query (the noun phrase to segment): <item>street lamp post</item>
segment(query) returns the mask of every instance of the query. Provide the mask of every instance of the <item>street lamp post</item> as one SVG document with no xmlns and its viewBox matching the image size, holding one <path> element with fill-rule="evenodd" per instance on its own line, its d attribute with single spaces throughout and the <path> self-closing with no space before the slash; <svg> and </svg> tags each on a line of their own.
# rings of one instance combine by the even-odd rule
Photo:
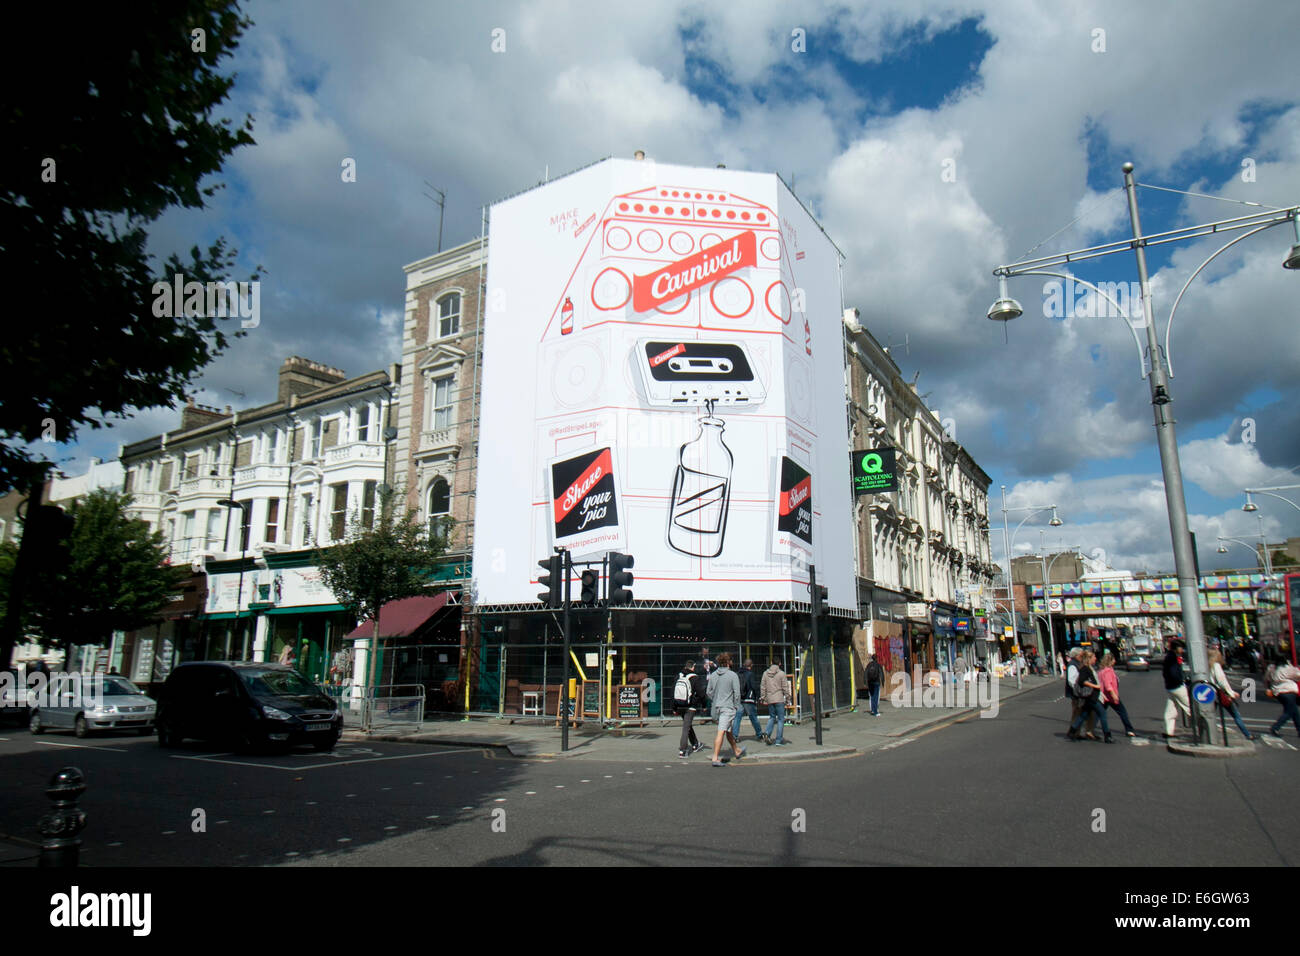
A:
<svg viewBox="0 0 1300 956">
<path fill-rule="evenodd" d="M 1264 549 L 1264 555 L 1261 564 L 1261 569 L 1265 575 L 1271 576 L 1273 572 L 1270 559 L 1267 553 L 1267 544 L 1265 540 Z M 1249 548 L 1253 553 L 1256 549 L 1247 542 L 1237 538 L 1229 536 L 1217 536 L 1217 540 L 1221 542 L 1226 541 L 1231 541 L 1240 545 Z M 1217 549 L 1217 553 L 1224 554 L 1228 553 L 1227 547 L 1221 544 Z"/>
<path fill-rule="evenodd" d="M 1047 613 L 1047 621 L 1049 645 L 1049 650 L 1054 661 L 1056 652 L 1052 617 L 1051 600 L 1049 592 L 1049 586 L 1051 567 L 1063 554 L 1072 553 L 1078 548 L 1073 547 L 1068 551 L 1062 551 L 1054 555 L 1050 563 L 1046 559 L 1045 531 L 1040 531 L 1040 559 L 1042 566 L 1042 572 L 1044 595 L 1044 606 Z"/>
<path fill-rule="evenodd" d="M 241 617 L 242 611 L 242 583 L 248 538 L 247 534 L 250 526 L 249 513 L 251 509 L 251 502 L 236 501 L 230 498 L 217 500 L 217 504 L 228 509 L 237 508 L 241 509 L 241 522 L 239 531 L 241 546 L 241 559 L 236 600 L 236 606 L 235 627 L 240 639 L 240 650 L 241 658 L 245 656 L 244 651 L 245 643 Z"/>
<path fill-rule="evenodd" d="M 1132 235 L 1132 239 L 996 267 L 994 273 L 999 279 L 999 298 L 987 313 L 990 320 L 1009 321 L 1024 313 L 1018 302 L 1008 296 L 1005 279 L 1016 275 L 1043 274 L 1044 268 L 1134 250 L 1142 298 L 1141 322 L 1145 330 L 1149 370 L 1144 361 L 1143 374 L 1148 382 L 1160 456 L 1184 626 L 1184 637 L 1190 656 L 1194 680 L 1204 680 L 1209 670 L 1192 545 L 1188 522 L 1169 386 L 1172 373 L 1167 348 L 1174 315 L 1188 284 L 1219 254 L 1250 235 L 1289 221 L 1295 230 L 1296 240 L 1283 263 L 1283 268 L 1300 270 L 1300 206 L 1143 236 L 1138 210 L 1132 162 L 1122 165 Z M 1155 326 L 1145 252 L 1147 246 L 1187 240 L 1244 229 L 1250 231 L 1228 242 L 1204 261 L 1183 286 L 1171 309 L 1164 348 L 1160 345 Z M 1194 733 L 1199 743 L 1200 728 L 1195 700 L 1191 701 Z M 1115 302 L 1091 284 L 1075 279 L 1111 302 Z M 1137 340 L 1133 318 L 1120 310 Z"/>
<path fill-rule="evenodd" d="M 1001 484 L 1002 510 L 1004 522 L 1004 548 L 1006 564 L 1006 583 L 1008 598 L 1014 602 L 1013 590 L 1011 545 L 1014 540 L 1014 536 L 1033 515 L 1046 510 L 1052 510 L 1052 516 L 1048 524 L 1056 528 L 1063 524 L 1057 513 L 1057 504 L 1050 505 L 1008 509 L 1006 505 L 1006 486 Z M 1008 513 L 1022 511 L 1028 512 L 1018 525 L 1015 533 L 1008 533 Z M 1005 301 L 1005 284 L 1003 284 L 1003 293 Z M 1053 659 L 1052 668 L 1056 666 Z"/>
</svg>

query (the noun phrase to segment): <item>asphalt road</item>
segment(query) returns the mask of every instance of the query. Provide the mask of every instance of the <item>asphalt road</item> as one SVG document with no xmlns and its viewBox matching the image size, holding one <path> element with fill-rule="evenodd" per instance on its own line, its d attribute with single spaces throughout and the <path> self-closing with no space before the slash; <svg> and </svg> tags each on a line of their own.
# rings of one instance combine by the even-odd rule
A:
<svg viewBox="0 0 1300 956">
<path fill-rule="evenodd" d="M 43 785 L 60 766 L 75 765 L 87 774 L 83 863 L 90 866 L 363 865 L 1065 865 L 1186 866 L 1287 865 L 1300 861 L 1300 826 L 1293 797 L 1300 774 L 1296 730 L 1250 757 L 1227 760 L 1194 759 L 1169 753 L 1157 740 L 1165 697 L 1158 672 L 1120 676 L 1123 695 L 1142 737 L 1135 742 L 1118 734 L 1114 745 L 1064 740 L 1068 704 L 1055 684 L 1006 702 L 995 719 L 971 718 L 900 740 L 871 754 L 834 759 L 713 768 L 698 754 L 690 763 L 656 753 L 640 764 L 572 760 L 515 760 L 499 752 L 391 743 L 340 745 L 331 756 L 308 751 L 251 757 L 191 743 L 178 751 L 163 750 L 150 738 L 76 738 L 0 728 L 0 832 L 34 839 L 34 822 L 47 807 Z M 1244 706 L 1248 722 L 1266 728 L 1281 710 L 1264 700 Z"/>
</svg>

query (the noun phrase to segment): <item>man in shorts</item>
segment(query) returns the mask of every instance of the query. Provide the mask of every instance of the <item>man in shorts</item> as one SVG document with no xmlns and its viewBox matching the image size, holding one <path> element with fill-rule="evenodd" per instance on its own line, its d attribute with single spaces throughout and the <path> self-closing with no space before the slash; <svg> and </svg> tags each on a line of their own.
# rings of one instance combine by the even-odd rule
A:
<svg viewBox="0 0 1300 956">
<path fill-rule="evenodd" d="M 731 657 L 729 653 L 724 652 L 717 657 L 717 668 L 708 676 L 707 693 L 712 702 L 712 714 L 717 723 L 717 731 L 713 750 L 712 765 L 716 767 L 726 766 L 720 757 L 724 736 L 728 741 L 736 759 L 744 757 L 747 751 L 739 747 L 733 732 L 733 726 L 740 702 L 740 686 L 738 676 L 730 669 Z"/>
</svg>

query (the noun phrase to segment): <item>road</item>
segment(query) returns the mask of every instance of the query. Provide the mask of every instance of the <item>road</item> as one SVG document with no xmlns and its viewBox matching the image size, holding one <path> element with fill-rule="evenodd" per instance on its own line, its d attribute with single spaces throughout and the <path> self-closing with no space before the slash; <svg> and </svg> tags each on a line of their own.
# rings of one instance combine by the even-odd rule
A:
<svg viewBox="0 0 1300 956">
<path fill-rule="evenodd" d="M 329 756 L 305 750 L 253 757 L 195 744 L 171 752 L 142 737 L 77 739 L 0 728 L 0 832 L 33 838 L 34 822 L 47 807 L 42 787 L 57 768 L 74 764 L 88 775 L 83 862 L 90 866 L 389 865 L 1152 865 L 1183 866 L 1290 865 L 1300 861 L 1300 824 L 1293 805 L 1300 763 L 1294 727 L 1253 756 L 1225 761 L 1173 755 L 1150 736 L 1158 733 L 1165 699 L 1159 673 L 1123 675 L 1120 683 L 1132 717 L 1144 736 L 1134 741 L 1117 734 L 1115 745 L 1064 740 L 1067 706 L 1056 683 L 1006 702 L 995 719 L 970 718 L 906 738 L 873 753 L 835 759 L 713 768 L 700 755 L 689 762 L 658 752 L 637 764 L 589 759 L 517 760 L 495 751 L 389 743 L 341 745 Z M 1244 705 L 1248 721 L 1265 728 L 1281 711 L 1271 700 Z"/>
</svg>

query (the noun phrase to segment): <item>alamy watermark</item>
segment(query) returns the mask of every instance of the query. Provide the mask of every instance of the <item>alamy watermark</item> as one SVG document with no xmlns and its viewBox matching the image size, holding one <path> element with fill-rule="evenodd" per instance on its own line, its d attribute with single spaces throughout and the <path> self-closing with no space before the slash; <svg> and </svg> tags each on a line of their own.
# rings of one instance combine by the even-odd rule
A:
<svg viewBox="0 0 1300 956">
<path fill-rule="evenodd" d="M 1092 286 L 1072 279 L 1064 280 L 1050 280 L 1043 284 L 1043 311 L 1046 318 L 1086 318 L 1117 317 L 1125 319 L 1133 328 L 1145 328 L 1145 321 L 1140 282 L 1100 282 L 1095 285 L 1100 295 Z"/>
<path fill-rule="evenodd" d="M 995 718 L 999 711 L 999 678 L 994 674 L 977 674 L 973 671 L 958 673 L 945 669 L 923 673 L 919 666 L 914 668 L 912 675 L 897 671 L 890 678 L 889 700 L 894 707 L 937 708 L 979 708 L 981 718 Z M 968 673 L 972 679 L 965 679 Z"/>
<path fill-rule="evenodd" d="M 29 708 L 73 708 L 99 711 L 106 695 L 105 675 L 74 672 L 28 672 L 24 681 L 19 681 L 11 671 L 0 672 L 0 701 L 5 706 L 25 706 Z"/>
<path fill-rule="evenodd" d="M 173 274 L 171 283 L 160 281 L 151 286 L 154 297 L 152 312 L 157 317 L 175 317 L 241 318 L 241 328 L 250 329 L 260 326 L 260 281 L 213 281 L 202 283 L 195 280 L 185 281 L 185 275 Z"/>
</svg>

